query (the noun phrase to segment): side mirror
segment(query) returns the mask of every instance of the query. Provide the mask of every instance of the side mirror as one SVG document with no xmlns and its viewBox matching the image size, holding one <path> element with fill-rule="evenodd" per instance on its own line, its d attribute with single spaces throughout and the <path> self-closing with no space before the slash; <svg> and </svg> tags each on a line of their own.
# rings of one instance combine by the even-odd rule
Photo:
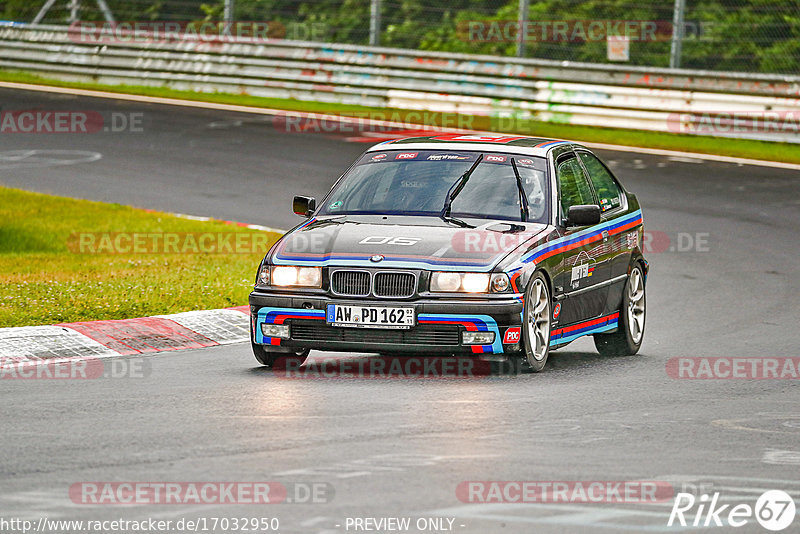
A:
<svg viewBox="0 0 800 534">
<path fill-rule="evenodd" d="M 577 205 L 569 207 L 567 218 L 567 226 L 585 226 L 598 224 L 601 220 L 601 211 L 599 205 Z"/>
<path fill-rule="evenodd" d="M 311 197 L 301 196 L 295 196 L 293 200 L 293 212 L 298 215 L 306 217 L 310 217 L 315 210 L 316 206 L 315 198 Z"/>
</svg>

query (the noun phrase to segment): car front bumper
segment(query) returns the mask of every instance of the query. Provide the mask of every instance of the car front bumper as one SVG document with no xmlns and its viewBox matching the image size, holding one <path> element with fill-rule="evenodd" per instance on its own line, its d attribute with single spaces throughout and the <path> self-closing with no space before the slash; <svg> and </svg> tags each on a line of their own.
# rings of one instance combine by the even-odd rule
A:
<svg viewBox="0 0 800 534">
<path fill-rule="evenodd" d="M 515 353 L 521 350 L 521 321 L 523 305 L 520 295 L 510 295 L 501 299 L 449 298 L 418 299 L 413 301 L 399 300 L 364 300 L 300 294 L 274 294 L 257 290 L 250 293 L 251 335 L 253 342 L 264 345 L 277 352 L 288 352 L 302 349 L 353 352 L 436 354 L 494 354 Z M 411 307 L 415 308 L 416 326 L 402 330 L 374 328 L 352 328 L 331 326 L 326 321 L 327 304 L 345 304 L 396 307 Z M 485 331 L 494 333 L 494 340 L 491 344 L 481 345 L 464 344 L 461 336 L 463 331 Z M 289 324 L 290 338 L 264 337 L 261 324 Z"/>
</svg>

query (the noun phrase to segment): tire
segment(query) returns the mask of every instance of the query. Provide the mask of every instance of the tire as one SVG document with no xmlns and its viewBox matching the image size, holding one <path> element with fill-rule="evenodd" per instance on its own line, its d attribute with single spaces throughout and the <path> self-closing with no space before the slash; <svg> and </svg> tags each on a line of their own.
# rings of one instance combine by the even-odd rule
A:
<svg viewBox="0 0 800 534">
<path fill-rule="evenodd" d="M 256 360 L 262 365 L 266 367 L 273 367 L 278 358 L 286 358 L 299 359 L 299 365 L 302 365 L 308 357 L 310 351 L 307 349 L 292 353 L 267 351 L 263 345 L 251 342 L 252 349 Z"/>
<path fill-rule="evenodd" d="M 632 269 L 624 287 L 622 305 L 619 311 L 619 327 L 616 333 L 608 334 L 598 334 L 594 335 L 595 346 L 600 354 L 604 356 L 627 356 L 636 354 L 640 349 L 644 336 L 646 313 L 646 300 L 644 276 L 639 264 L 635 264 Z"/>
<path fill-rule="evenodd" d="M 526 292 L 522 326 L 524 347 L 524 360 L 528 369 L 534 372 L 541 372 L 544 368 L 549 354 L 551 326 L 551 298 L 547 282 L 542 272 L 537 272 L 530 280 Z"/>
</svg>

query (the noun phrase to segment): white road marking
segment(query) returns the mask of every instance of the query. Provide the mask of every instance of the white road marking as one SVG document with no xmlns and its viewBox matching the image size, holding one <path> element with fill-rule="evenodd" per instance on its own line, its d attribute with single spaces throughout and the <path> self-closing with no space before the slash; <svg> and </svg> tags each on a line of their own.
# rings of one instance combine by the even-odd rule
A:
<svg viewBox="0 0 800 534">
<path fill-rule="evenodd" d="M 791 465 L 800 466 L 800 451 L 783 450 L 771 449 L 767 449 L 764 453 L 762 460 L 763 463 L 775 465 Z"/>
<path fill-rule="evenodd" d="M 671 156 L 667 158 L 670 161 L 683 163 L 702 164 L 704 160 L 697 158 L 685 157 L 675 156 Z"/>
<path fill-rule="evenodd" d="M 392 128 L 409 128 L 408 124 L 360 118 L 349 118 L 340 116 L 262 108 L 159 97 L 152 97 L 93 90 L 77 89 L 12 82 L 0 82 L 0 87 L 5 88 L 112 99 L 146 103 L 229 111 L 266 115 L 275 115 L 304 118 L 312 117 L 325 121 L 354 122 Z M 580 142 L 585 146 L 597 149 L 646 154 L 694 158 L 710 161 L 796 170 L 800 170 L 800 164 L 796 164 L 709 154 L 705 154 L 659 149 L 587 142 Z M 469 133 L 485 134 L 494 132 L 476 131 L 442 127 L 433 128 L 420 125 L 420 129 L 427 129 L 438 132 Z"/>
<path fill-rule="evenodd" d="M 62 150 L 34 149 L 32 150 L 16 150 L 0 152 L 0 170 L 5 170 L 23 168 L 42 168 L 71 165 L 83 163 L 90 163 L 102 159 L 102 154 L 97 152 L 76 150 Z"/>
</svg>

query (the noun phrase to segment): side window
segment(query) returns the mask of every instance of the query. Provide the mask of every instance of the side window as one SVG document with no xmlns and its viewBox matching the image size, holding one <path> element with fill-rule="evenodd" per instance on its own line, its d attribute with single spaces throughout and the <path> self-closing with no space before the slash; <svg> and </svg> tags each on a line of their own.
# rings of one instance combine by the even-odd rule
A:
<svg viewBox="0 0 800 534">
<path fill-rule="evenodd" d="M 570 206 L 577 205 L 596 204 L 592 193 L 579 162 L 575 156 L 570 156 L 569 158 L 559 161 L 556 166 L 556 172 L 559 184 L 561 201 L 562 216 L 566 216 Z"/>
<path fill-rule="evenodd" d="M 579 152 L 580 157 L 587 170 L 600 202 L 601 211 L 605 211 L 621 206 L 621 191 L 613 177 L 596 156 L 586 152 Z"/>
</svg>

